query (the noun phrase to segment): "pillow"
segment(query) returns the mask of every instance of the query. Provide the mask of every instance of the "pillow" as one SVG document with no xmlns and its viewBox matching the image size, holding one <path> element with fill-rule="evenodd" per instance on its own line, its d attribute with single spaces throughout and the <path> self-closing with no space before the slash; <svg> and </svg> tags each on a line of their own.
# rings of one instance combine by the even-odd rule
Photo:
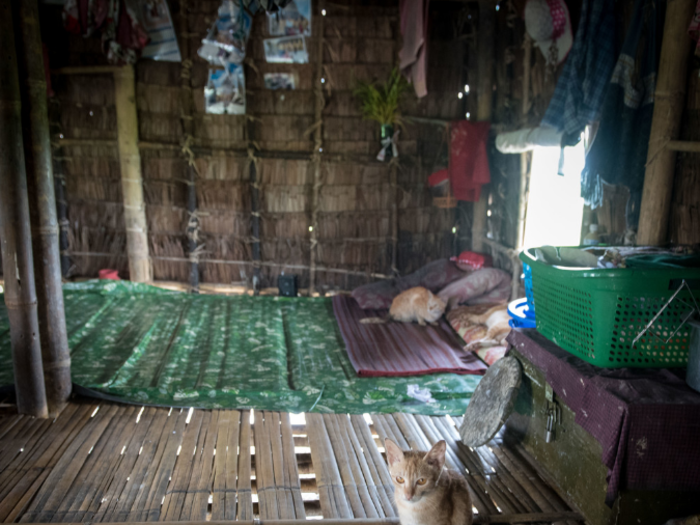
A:
<svg viewBox="0 0 700 525">
<path fill-rule="evenodd" d="M 488 304 L 501 303 L 507 301 L 509 297 L 511 276 L 503 270 L 492 268 L 485 268 L 471 273 L 453 282 L 440 291 L 438 295 L 447 305 L 447 309 L 451 310 L 460 304 Z"/>
<path fill-rule="evenodd" d="M 389 309 L 394 298 L 400 293 L 413 287 L 422 286 L 435 293 L 450 283 L 466 275 L 466 273 L 462 271 L 453 263 L 446 259 L 441 259 L 429 263 L 413 273 L 403 277 L 381 281 L 360 286 L 352 291 L 352 296 L 358 303 L 362 309 Z"/>
</svg>

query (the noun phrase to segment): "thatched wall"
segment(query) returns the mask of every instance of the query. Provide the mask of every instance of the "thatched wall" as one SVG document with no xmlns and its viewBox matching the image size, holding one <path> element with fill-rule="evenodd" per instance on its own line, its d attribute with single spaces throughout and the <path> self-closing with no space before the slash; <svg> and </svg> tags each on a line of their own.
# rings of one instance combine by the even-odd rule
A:
<svg viewBox="0 0 700 525">
<path fill-rule="evenodd" d="M 388 165 L 373 160 L 379 148 L 379 126 L 361 119 L 352 91 L 357 79 L 385 79 L 396 61 L 399 39 L 397 2 L 376 2 L 383 7 L 367 6 L 367 2 L 347 2 L 347 8 L 329 4 L 325 19 L 323 67 L 326 104 L 323 114 L 323 143 L 322 186 L 320 192 L 317 261 L 319 267 L 388 274 L 391 268 L 391 190 Z M 314 95 L 312 83 L 317 34 L 306 41 L 311 63 L 302 65 L 266 64 L 261 41 L 268 36 L 265 16 L 257 15 L 247 53 L 246 79 L 248 116 L 253 118 L 252 132 L 256 147 L 258 180 L 261 185 L 261 261 L 280 265 L 262 267 L 263 286 L 274 286 L 284 264 L 308 267 L 310 260 L 311 199 L 313 176 L 311 160 L 312 138 L 307 132 L 314 122 Z M 250 186 L 247 150 L 246 116 L 205 115 L 202 92 L 207 78 L 207 64 L 195 55 L 198 44 L 214 17 L 219 0 L 190 2 L 189 27 L 194 138 L 198 176 L 196 183 L 200 221 L 200 243 L 205 244 L 200 267 L 202 282 L 223 283 L 249 281 L 252 273 Z M 185 207 L 187 166 L 177 146 L 183 141 L 180 95 L 180 64 L 139 61 L 135 71 L 140 140 L 152 144 L 141 148 L 145 200 L 155 280 L 188 281 L 186 226 L 189 218 Z M 64 164 L 70 224 L 70 249 L 74 254 L 74 275 L 94 276 L 100 268 L 116 268 L 126 277 L 125 239 L 116 145 L 64 147 L 59 153 Z M 425 184 L 443 140 L 441 129 L 435 125 L 411 124 L 401 131 L 400 151 L 403 161 L 398 173 L 398 268 L 401 273 L 411 272 L 434 258 L 452 254 L 454 211 L 434 208 Z M 112 79 L 107 75 L 57 76 L 55 87 L 64 138 L 114 140 L 116 127 Z M 455 96 L 463 84 L 463 45 L 451 43 L 452 32 L 438 31 L 430 43 L 430 94 L 419 102 L 412 94 L 406 97 L 406 114 L 452 120 L 461 117 L 465 103 Z M 62 42 L 51 66 L 96 64 L 103 61 L 98 41 L 73 37 L 55 29 L 46 34 Z M 263 73 L 276 71 L 297 72 L 299 82 L 296 91 L 273 91 L 263 88 Z M 316 275 L 319 289 L 351 288 L 368 277 L 321 271 Z M 451 12 L 433 11 L 431 16 L 449 27 Z M 302 287 L 308 284 L 308 270 L 297 268 L 286 271 L 300 274 Z M 170 3 L 178 28 L 180 14 L 176 2 Z M 212 261 L 242 261 L 248 264 L 226 264 Z"/>
</svg>

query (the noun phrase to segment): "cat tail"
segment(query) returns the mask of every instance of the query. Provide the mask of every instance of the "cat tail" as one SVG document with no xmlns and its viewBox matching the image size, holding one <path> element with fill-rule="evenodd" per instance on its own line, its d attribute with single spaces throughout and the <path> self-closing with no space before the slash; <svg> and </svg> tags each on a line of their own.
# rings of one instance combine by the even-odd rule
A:
<svg viewBox="0 0 700 525">
<path fill-rule="evenodd" d="M 369 318 L 364 318 L 360 320 L 361 325 L 362 324 L 385 324 L 388 320 L 388 318 L 374 317 L 367 317 Z"/>
</svg>

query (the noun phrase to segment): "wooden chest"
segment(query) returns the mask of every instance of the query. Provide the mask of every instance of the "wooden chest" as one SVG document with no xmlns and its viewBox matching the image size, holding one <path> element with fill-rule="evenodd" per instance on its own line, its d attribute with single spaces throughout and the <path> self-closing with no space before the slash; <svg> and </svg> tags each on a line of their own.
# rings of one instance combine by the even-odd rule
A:
<svg viewBox="0 0 700 525">
<path fill-rule="evenodd" d="M 601 446 L 595 438 L 575 422 L 575 414 L 552 390 L 543 373 L 518 351 L 512 349 L 510 354 L 519 360 L 523 368 L 523 380 L 513 412 L 506 421 L 506 436 L 520 442 L 539 464 L 566 500 L 584 515 L 591 525 L 662 525 L 669 519 L 700 513 L 700 492 L 658 491 L 634 491 L 624 490 L 619 493 L 612 508 L 608 507 L 605 502 L 608 468 L 601 462 L 602 452 Z M 547 442 L 546 433 L 549 408 L 556 413 L 556 422 L 551 440 Z"/>
</svg>

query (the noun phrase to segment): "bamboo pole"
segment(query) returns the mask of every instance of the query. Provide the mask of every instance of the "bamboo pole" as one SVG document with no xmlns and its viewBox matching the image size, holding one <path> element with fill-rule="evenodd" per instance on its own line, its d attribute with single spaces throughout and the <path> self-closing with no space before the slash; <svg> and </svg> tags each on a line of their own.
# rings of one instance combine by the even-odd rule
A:
<svg viewBox="0 0 700 525">
<path fill-rule="evenodd" d="M 691 46 L 691 42 L 687 35 L 687 26 L 692 17 L 696 2 L 692 0 L 670 0 L 667 4 L 664 30 L 650 137 L 637 240 L 640 245 L 661 245 L 667 241 L 668 226 L 671 207 L 676 156 L 676 152 L 667 147 L 670 141 L 675 141 L 679 134 L 683 109 L 685 101 L 688 56 Z"/>
<path fill-rule="evenodd" d="M 253 261 L 253 291 L 255 295 L 259 294 L 261 286 L 260 281 L 261 257 L 260 232 L 260 185 L 258 181 L 257 170 L 257 164 L 255 148 L 255 123 L 252 119 L 248 119 L 247 125 L 249 168 L 249 179 L 251 191 L 251 212 L 252 244 L 251 242 Z"/>
<path fill-rule="evenodd" d="M 397 277 L 399 274 L 397 263 L 398 255 L 398 202 L 399 196 L 397 179 L 398 159 L 393 156 L 390 165 L 390 174 L 391 200 L 391 232 L 392 252 L 391 269 L 390 274 Z"/>
<path fill-rule="evenodd" d="M 180 35 L 179 44 L 182 55 L 180 97 L 181 103 L 181 122 L 185 139 L 183 151 L 187 165 L 186 198 L 187 210 L 189 218 L 186 229 L 186 233 L 188 241 L 188 250 L 190 262 L 190 292 L 199 294 L 199 283 L 198 244 L 199 222 L 197 212 L 196 173 L 194 162 L 194 155 L 190 147 L 190 143 L 193 139 L 194 130 L 192 112 L 193 103 L 192 99 L 191 72 L 192 62 L 190 56 L 188 17 L 188 10 L 189 4 L 188 0 L 180 0 Z"/>
<path fill-rule="evenodd" d="M 61 274 L 64 278 L 68 277 L 71 265 L 69 254 L 68 231 L 69 225 L 67 217 L 67 203 L 65 195 L 65 177 L 61 161 L 56 158 L 61 155 L 61 149 L 57 147 L 53 154 L 53 167 L 56 209 L 59 228 L 59 246 L 60 254 Z"/>
<path fill-rule="evenodd" d="M 129 263 L 130 279 L 135 282 L 152 282 L 152 266 L 150 261 L 143 191 L 140 155 L 138 145 L 138 124 L 136 107 L 135 82 L 133 65 L 126 65 L 114 71 L 115 96 L 117 119 L 117 138 L 121 175 Z"/>
<path fill-rule="evenodd" d="M 0 189 L 0 233 L 5 291 L 4 296 L 9 322 L 18 413 L 47 418 L 48 413 L 41 357 L 40 333 L 38 323 L 36 294 L 34 280 L 33 261 L 26 175 L 22 142 L 21 101 L 15 45 L 11 0 L 0 0 L 0 85 Z"/>
<path fill-rule="evenodd" d="M 474 517 L 473 524 L 478 525 L 528 523 L 550 523 L 567 520 L 583 522 L 584 518 L 578 512 L 562 511 L 560 512 L 551 512 L 516 514 L 479 515 Z M 323 525 L 400 525 L 399 518 L 361 518 L 357 519 L 324 517 L 322 521 Z M 309 522 L 305 519 L 256 519 L 236 521 L 237 525 L 303 525 Z M 178 521 L 179 525 L 230 525 L 231 521 L 215 521 Z M 153 522 L 133 522 L 129 525 L 149 525 Z M 122 525 L 117 522 L 104 522 L 103 525 Z M 81 524 L 58 523 L 55 525 L 79 525 Z M 27 525 L 40 525 L 33 523 L 28 523 Z"/>
<path fill-rule="evenodd" d="M 477 121 L 490 121 L 492 111 L 494 66 L 495 60 L 494 54 L 495 20 L 495 6 L 493 2 L 488 0 L 479 0 L 479 20 L 477 40 L 478 60 L 478 78 Z M 483 251 L 484 247 L 482 239 L 486 233 L 488 200 L 488 187 L 482 187 L 480 199 L 473 206 L 472 231 L 472 249 L 477 252 Z"/>
<path fill-rule="evenodd" d="M 323 131 L 322 116 L 325 103 L 322 84 L 323 72 L 324 16 L 317 16 L 314 29 L 317 35 L 316 68 L 314 79 L 315 108 L 314 117 L 314 149 L 312 158 L 314 173 L 314 179 L 312 191 L 312 210 L 310 238 L 311 242 L 310 252 L 309 295 L 314 295 L 316 291 L 316 271 L 318 252 L 318 214 L 320 189 L 322 185 L 322 173 L 321 169 L 323 148 Z M 323 0 L 319 0 L 318 11 L 323 10 Z"/>
<path fill-rule="evenodd" d="M 38 314 L 44 377 L 49 414 L 55 415 L 64 407 L 72 391 L 70 364 L 62 288 L 59 240 L 47 104 L 47 92 L 37 0 L 26 0 L 15 4 L 14 20 L 19 32 L 16 40 L 22 98 L 24 143 L 30 220 L 32 227 L 32 248 L 34 256 L 34 272 L 38 305 Z"/>
</svg>

